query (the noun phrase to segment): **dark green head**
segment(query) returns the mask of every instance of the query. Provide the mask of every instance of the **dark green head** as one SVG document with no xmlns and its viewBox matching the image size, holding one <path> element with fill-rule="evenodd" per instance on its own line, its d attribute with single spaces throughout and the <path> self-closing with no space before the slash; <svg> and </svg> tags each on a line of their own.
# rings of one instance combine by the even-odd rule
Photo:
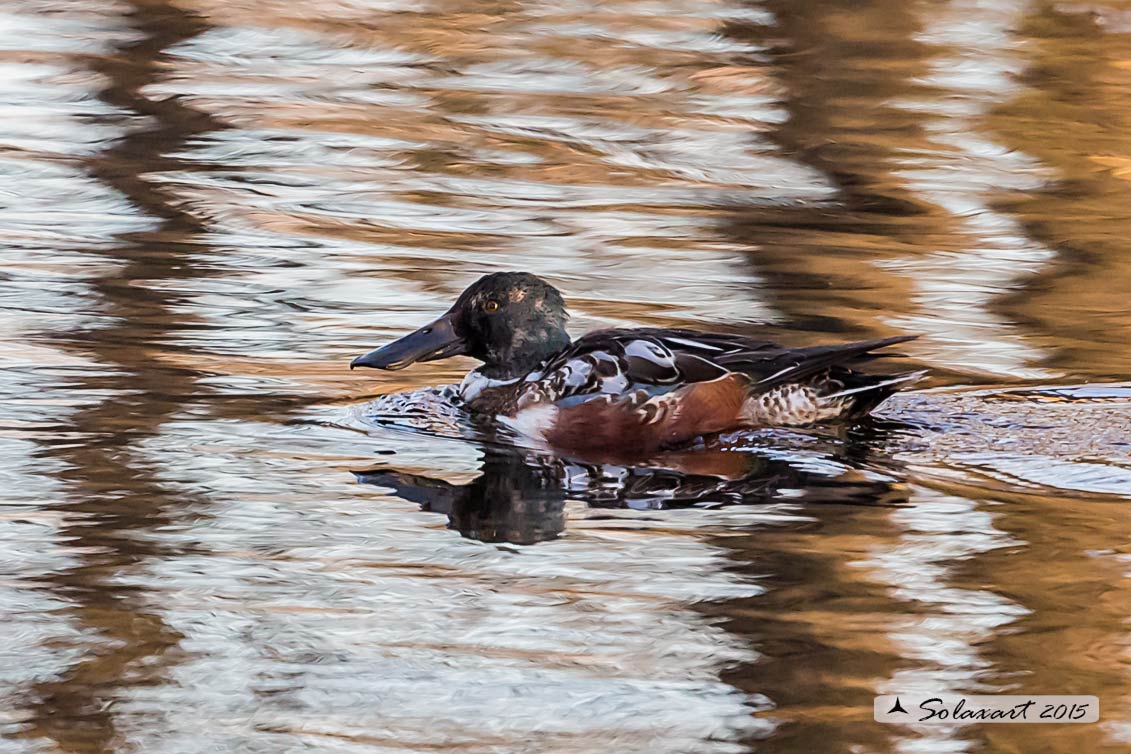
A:
<svg viewBox="0 0 1131 754">
<path fill-rule="evenodd" d="M 384 369 L 400 369 L 418 361 L 431 361 L 458 355 L 467 355 L 485 362 L 481 372 L 492 379 L 507 379 L 525 374 L 547 357 L 562 349 L 571 342 L 564 326 L 568 317 L 562 297 L 554 287 L 532 274 L 521 272 L 500 272 L 484 276 L 465 290 L 446 314 L 430 324 L 396 341 L 353 360 L 350 367 L 363 366 Z"/>
</svg>

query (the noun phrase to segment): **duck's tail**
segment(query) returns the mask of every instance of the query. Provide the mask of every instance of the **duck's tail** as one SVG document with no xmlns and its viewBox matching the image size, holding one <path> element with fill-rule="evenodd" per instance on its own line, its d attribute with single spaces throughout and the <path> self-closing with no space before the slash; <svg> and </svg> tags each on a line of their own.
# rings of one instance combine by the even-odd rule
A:
<svg viewBox="0 0 1131 754">
<path fill-rule="evenodd" d="M 815 376 L 831 370 L 849 370 L 860 363 L 891 354 L 881 354 L 876 352 L 889 346 L 917 339 L 916 335 L 867 340 L 826 346 L 820 346 L 798 349 L 785 349 L 775 358 L 760 363 L 761 371 L 753 383 L 753 389 L 760 391 L 767 391 L 779 385 L 802 383 Z M 767 375 L 763 373 L 774 367 L 780 367 Z M 726 367 L 731 367 L 730 362 L 722 362 Z M 735 371 L 745 371 L 738 367 Z"/>
<path fill-rule="evenodd" d="M 868 374 L 854 369 L 860 363 L 885 355 L 875 352 L 886 347 L 911 340 L 916 336 L 899 336 L 837 345 L 803 349 L 784 354 L 782 368 L 749 384 L 749 394 L 743 408 L 743 418 L 752 426 L 782 425 L 795 426 L 831 421 L 855 420 L 864 417 L 897 390 L 922 378 L 927 373 L 922 371 L 883 375 Z"/>
<path fill-rule="evenodd" d="M 831 408 L 836 407 L 841 417 L 852 420 L 859 419 L 869 414 L 895 392 L 920 380 L 927 375 L 926 369 L 894 375 L 879 375 L 853 374 L 848 382 L 856 383 L 835 392 L 820 396 L 818 400 Z"/>
</svg>

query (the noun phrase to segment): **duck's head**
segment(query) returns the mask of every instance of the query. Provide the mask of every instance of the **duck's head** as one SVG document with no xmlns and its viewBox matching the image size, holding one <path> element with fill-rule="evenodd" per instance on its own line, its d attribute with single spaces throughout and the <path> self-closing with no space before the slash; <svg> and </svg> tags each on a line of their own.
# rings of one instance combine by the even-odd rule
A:
<svg viewBox="0 0 1131 754">
<path fill-rule="evenodd" d="M 482 277 L 463 292 L 447 313 L 431 323 L 402 338 L 356 358 L 351 363 L 351 368 L 362 366 L 390 370 L 402 369 L 416 362 L 432 361 L 459 355 L 467 355 L 485 362 L 480 372 L 493 379 L 507 379 L 527 373 L 547 357 L 561 350 L 571 342 L 564 326 L 568 317 L 562 297 L 554 287 L 532 274 L 521 272 L 499 272 Z"/>
</svg>

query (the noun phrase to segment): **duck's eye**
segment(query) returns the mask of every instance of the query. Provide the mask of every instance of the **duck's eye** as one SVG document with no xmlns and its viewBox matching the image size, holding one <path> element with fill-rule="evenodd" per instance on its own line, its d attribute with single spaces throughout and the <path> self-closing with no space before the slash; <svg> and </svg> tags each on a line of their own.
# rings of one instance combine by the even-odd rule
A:
<svg viewBox="0 0 1131 754">
<path fill-rule="evenodd" d="M 484 303 L 483 307 L 486 312 L 490 313 L 494 313 L 498 311 L 500 306 L 497 300 L 489 299 Z"/>
</svg>

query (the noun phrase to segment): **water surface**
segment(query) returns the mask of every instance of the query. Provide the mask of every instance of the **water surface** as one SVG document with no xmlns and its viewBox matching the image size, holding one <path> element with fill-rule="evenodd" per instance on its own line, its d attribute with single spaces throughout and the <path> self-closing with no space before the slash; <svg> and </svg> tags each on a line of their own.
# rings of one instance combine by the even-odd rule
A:
<svg viewBox="0 0 1131 754">
<path fill-rule="evenodd" d="M 1125 513 L 1131 493 L 1130 310 L 1131 7 L 1123 3 L 661 0 L 531 3 L 436 0 L 9 0 L 0 3 L 0 306 L 1 609 L 8 631 L 0 667 L 2 752 L 746 752 L 1117 752 L 1131 747 L 1131 557 Z M 435 316 L 478 274 L 500 268 L 533 270 L 566 292 L 576 333 L 598 326 L 673 325 L 762 334 L 796 345 L 922 332 L 905 350 L 908 364 L 932 370 L 928 390 L 891 400 L 880 422 L 848 432 L 764 432 L 733 439 L 732 450 L 645 469 L 568 463 L 464 439 L 382 427 L 364 406 L 382 394 L 457 381 L 470 365 L 457 359 L 390 374 L 348 372 L 349 358 Z M 1098 694 L 1104 707 L 1099 725 L 897 728 L 871 722 L 872 695 L 900 691 Z"/>
</svg>

